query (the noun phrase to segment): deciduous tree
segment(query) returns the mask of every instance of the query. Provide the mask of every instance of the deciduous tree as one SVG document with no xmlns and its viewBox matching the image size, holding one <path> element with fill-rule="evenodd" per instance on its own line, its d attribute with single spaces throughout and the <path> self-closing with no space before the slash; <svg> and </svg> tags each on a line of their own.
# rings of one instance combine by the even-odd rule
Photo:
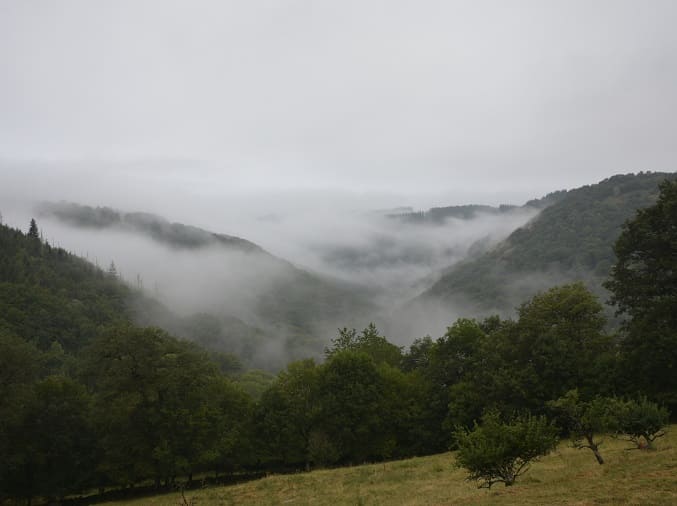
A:
<svg viewBox="0 0 677 506">
<path fill-rule="evenodd" d="M 457 463 L 469 471 L 468 480 L 478 481 L 478 488 L 488 488 L 497 483 L 504 483 L 506 487 L 513 485 L 518 477 L 527 471 L 531 463 L 554 449 L 557 443 L 557 429 L 542 416 L 520 415 L 508 421 L 502 420 L 500 414 L 494 410 L 484 413 L 481 424 L 476 423 L 472 429 L 458 429 L 454 435 L 459 449 L 456 455 Z"/>
<path fill-rule="evenodd" d="M 617 429 L 619 433 L 635 444 L 638 449 L 653 449 L 653 445 L 655 440 L 665 435 L 665 428 L 669 421 L 669 412 L 666 408 L 648 400 L 644 395 L 637 399 L 632 399 L 623 401 L 619 401 L 616 410 L 616 415 L 618 420 Z"/>
<path fill-rule="evenodd" d="M 614 247 L 617 261 L 605 286 L 613 293 L 612 300 L 617 306 L 619 313 L 629 317 L 625 323 L 626 336 L 622 343 L 626 388 L 632 391 L 640 390 L 655 399 L 666 404 L 672 409 L 677 408 L 677 391 L 674 387 L 677 367 L 677 277 L 677 180 L 663 182 L 655 205 L 639 210 L 634 218 L 626 223 Z"/>
<path fill-rule="evenodd" d="M 597 397 L 589 401 L 585 401 L 580 398 L 578 390 L 573 389 L 557 400 L 549 402 L 549 406 L 557 414 L 563 429 L 568 431 L 572 438 L 572 446 L 579 449 L 586 448 L 591 450 L 599 464 L 605 464 L 599 449 L 602 442 L 595 438 L 602 434 L 613 430 L 618 423 L 614 413 L 617 403 L 613 399 Z"/>
</svg>

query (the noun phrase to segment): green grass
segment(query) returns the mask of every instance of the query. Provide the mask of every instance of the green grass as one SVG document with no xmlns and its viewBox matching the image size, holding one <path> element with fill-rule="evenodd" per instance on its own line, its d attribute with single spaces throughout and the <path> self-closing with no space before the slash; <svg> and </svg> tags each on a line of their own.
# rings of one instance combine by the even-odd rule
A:
<svg viewBox="0 0 677 506">
<path fill-rule="evenodd" d="M 383 463 L 289 475 L 275 475 L 243 484 L 190 491 L 185 496 L 196 506 L 237 505 L 468 505 L 575 505 L 579 506 L 627 504 L 640 505 L 677 505 L 677 426 L 673 425 L 666 436 L 658 440 L 655 451 L 627 450 L 628 443 L 607 438 L 600 449 L 607 462 L 602 466 L 598 465 L 590 451 L 573 449 L 564 441 L 554 453 L 537 462 L 512 488 L 497 484 L 489 490 L 476 488 L 476 484 L 465 481 L 466 471 L 455 467 L 453 453 Z M 107 503 L 111 506 L 182 505 L 180 494 L 168 494 L 131 501 Z"/>
</svg>

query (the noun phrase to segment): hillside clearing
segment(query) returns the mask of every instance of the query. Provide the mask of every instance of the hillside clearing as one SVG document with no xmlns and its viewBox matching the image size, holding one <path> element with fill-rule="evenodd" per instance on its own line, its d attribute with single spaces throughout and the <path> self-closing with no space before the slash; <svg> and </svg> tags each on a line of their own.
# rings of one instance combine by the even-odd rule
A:
<svg viewBox="0 0 677 506">
<path fill-rule="evenodd" d="M 538 505 L 606 505 L 621 504 L 666 505 L 677 504 L 677 426 L 673 425 L 666 436 L 657 442 L 657 451 L 628 450 L 631 444 L 607 438 L 601 448 L 607 463 L 600 467 L 589 451 L 572 449 L 567 442 L 562 442 L 556 451 L 533 465 L 516 485 L 508 488 L 498 485 L 489 490 L 480 490 L 472 483 L 465 481 L 466 471 L 455 467 L 453 453 L 375 464 L 289 475 L 272 475 L 262 479 L 238 485 L 210 488 L 187 492 L 185 498 L 195 506 L 228 505 L 441 505 L 448 504 L 499 505 L 503 504 Z M 159 506 L 183 504 L 180 494 L 175 493 L 129 501 L 106 503 L 110 506 L 154 505 Z"/>
</svg>

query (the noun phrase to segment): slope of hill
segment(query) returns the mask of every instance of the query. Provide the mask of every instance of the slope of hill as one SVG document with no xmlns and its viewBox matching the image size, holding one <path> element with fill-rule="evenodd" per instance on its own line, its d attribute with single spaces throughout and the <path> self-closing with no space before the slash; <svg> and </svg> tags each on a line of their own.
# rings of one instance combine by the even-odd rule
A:
<svg viewBox="0 0 677 506">
<path fill-rule="evenodd" d="M 136 251 L 125 252 L 127 258 L 120 258 L 120 263 L 129 263 L 145 279 L 150 278 L 144 270 L 153 271 L 158 297 L 172 309 L 188 316 L 179 322 L 159 312 L 140 311 L 145 323 L 157 324 L 190 339 L 200 334 L 203 343 L 217 349 L 225 343 L 245 358 L 250 357 L 258 366 L 274 358 L 282 367 L 289 359 L 321 354 L 325 340 L 332 336 L 322 334 L 360 319 L 374 310 L 365 291 L 347 283 L 302 269 L 269 253 L 259 246 L 242 238 L 210 232 L 200 228 L 170 222 L 161 217 L 145 213 L 126 213 L 108 208 L 96 208 L 63 202 L 43 204 L 39 207 L 41 219 L 55 220 L 74 229 L 97 231 L 97 238 L 90 239 L 91 243 L 107 241 L 106 235 L 131 244 L 142 241 L 152 262 L 138 259 L 144 255 Z M 257 358 L 257 348 L 268 352 Z"/>
<path fill-rule="evenodd" d="M 429 223 L 440 224 L 450 218 L 467 220 L 475 217 L 479 214 L 492 215 L 497 215 L 507 213 L 519 208 L 518 206 L 510 205 L 501 205 L 497 207 L 485 205 L 462 205 L 460 206 L 437 207 L 432 208 L 427 211 L 398 213 L 393 213 L 386 215 L 390 218 L 399 220 L 405 223 Z"/>
<path fill-rule="evenodd" d="M 114 228 L 144 234 L 159 242 L 175 248 L 197 249 L 217 244 L 230 248 L 246 252 L 263 252 L 262 248 L 251 242 L 238 237 L 209 232 L 199 228 L 177 223 L 172 223 L 161 217 L 148 213 L 137 212 L 131 213 L 124 213 L 108 207 L 93 207 L 64 202 L 54 203 L 46 202 L 40 204 L 37 209 L 41 216 L 52 216 L 64 222 L 77 227 L 88 227 L 99 229 Z"/>
<path fill-rule="evenodd" d="M 459 264 L 445 272 L 432 287 L 421 295 L 416 301 L 436 300 L 448 305 L 461 306 L 468 309 L 468 314 L 510 313 L 515 306 L 538 291 L 560 283 L 582 280 L 600 296 L 607 296 L 601 286 L 615 259 L 612 248 L 623 223 L 634 215 L 637 209 L 651 204 L 656 199 L 658 183 L 667 178 L 675 178 L 675 173 L 644 173 L 613 176 L 599 183 L 564 192 L 557 192 L 549 205 L 527 225 L 516 230 L 504 241 L 487 253 Z"/>
<path fill-rule="evenodd" d="M 273 475 L 248 483 L 186 491 L 184 502 L 178 493 L 105 504 L 112 506 L 123 506 L 197 504 L 205 506 L 226 504 L 249 505 L 276 504 L 349 505 L 362 504 L 415 505 L 515 505 L 532 506 L 574 504 L 675 504 L 677 500 L 677 482 L 674 471 L 677 454 L 677 435 L 673 427 L 655 452 L 627 451 L 627 443 L 610 438 L 605 445 L 606 464 L 600 467 L 587 450 L 576 450 L 563 441 L 555 452 L 538 462 L 512 487 L 496 486 L 490 489 L 477 489 L 476 485 L 465 480 L 467 472 L 455 466 L 454 454 L 450 453 L 391 462 L 285 475 Z"/>
<path fill-rule="evenodd" d="M 131 290 L 91 264 L 61 249 L 42 242 L 38 237 L 24 234 L 18 230 L 0 224 L 0 328 L 31 342 L 43 350 L 57 344 L 66 351 L 75 352 L 87 344 L 101 326 L 130 321 L 133 315 Z"/>
<path fill-rule="evenodd" d="M 471 220 L 479 216 L 492 216 L 507 215 L 513 213 L 520 212 L 520 210 L 529 209 L 539 210 L 549 206 L 561 199 L 566 192 L 564 191 L 555 191 L 542 198 L 530 200 L 522 206 L 502 204 L 498 206 L 480 205 L 464 205 L 440 207 L 435 207 L 425 211 L 417 211 L 407 210 L 404 212 L 393 212 L 386 214 L 388 218 L 410 224 L 431 224 L 440 225 L 445 223 L 448 219 L 467 220 Z"/>
</svg>

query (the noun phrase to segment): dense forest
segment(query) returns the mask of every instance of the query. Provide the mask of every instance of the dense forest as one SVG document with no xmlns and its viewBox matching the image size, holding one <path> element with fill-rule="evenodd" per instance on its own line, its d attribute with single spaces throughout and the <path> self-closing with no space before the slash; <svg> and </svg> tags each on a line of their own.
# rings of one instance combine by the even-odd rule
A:
<svg viewBox="0 0 677 506">
<path fill-rule="evenodd" d="M 351 464 L 442 452 L 464 441 L 464 433 L 482 419 L 488 428 L 492 420 L 519 414 L 555 420 L 561 433 L 575 433 L 573 413 L 602 399 L 661 405 L 677 413 L 674 371 L 677 366 L 676 273 L 677 182 L 655 174 L 653 190 L 647 181 L 611 178 L 611 186 L 594 195 L 582 188 L 564 208 L 565 197 L 545 209 L 539 220 L 564 216 L 551 241 L 580 233 L 580 249 L 543 262 L 586 266 L 603 278 L 624 324 L 615 334 L 607 331 L 605 309 L 597 296 L 581 281 L 554 286 L 524 300 L 514 317 L 461 318 L 451 323 L 443 336 L 417 338 L 406 350 L 391 343 L 372 323 L 361 331 L 343 327 L 325 349 L 323 362 L 308 359 L 292 362 L 262 389 L 248 389 L 239 359 L 175 337 L 161 328 L 138 325 L 140 308 L 154 306 L 143 294 L 121 282 L 113 266 L 106 271 L 42 240 L 34 220 L 26 233 L 0 225 L 0 456 L 0 503 L 11 500 L 29 502 L 37 498 L 56 500 L 113 489 L 166 488 L 247 473 Z M 587 238 L 597 234 L 575 219 L 575 199 L 594 200 L 601 213 L 610 199 L 633 199 L 648 206 L 633 215 L 619 218 L 613 254 L 601 247 L 597 255 Z M 543 227 L 537 220 L 531 227 L 515 232 L 509 242 L 523 236 L 524 252 L 538 248 L 527 236 Z M 503 250 L 503 262 L 517 262 L 509 251 Z"/>
<path fill-rule="evenodd" d="M 519 302 L 552 285 L 583 280 L 590 289 L 604 300 L 609 296 L 602 286 L 615 260 L 613 245 L 624 222 L 633 216 L 637 209 L 651 205 L 657 197 L 658 185 L 663 179 L 675 179 L 675 174 L 646 172 L 637 174 L 616 175 L 599 183 L 567 191 L 555 192 L 539 200 L 529 201 L 526 206 L 544 208 L 529 224 L 516 230 L 504 241 L 488 252 L 451 267 L 433 286 L 419 297 L 418 301 L 437 300 L 459 305 L 475 315 L 510 314 Z"/>
</svg>

